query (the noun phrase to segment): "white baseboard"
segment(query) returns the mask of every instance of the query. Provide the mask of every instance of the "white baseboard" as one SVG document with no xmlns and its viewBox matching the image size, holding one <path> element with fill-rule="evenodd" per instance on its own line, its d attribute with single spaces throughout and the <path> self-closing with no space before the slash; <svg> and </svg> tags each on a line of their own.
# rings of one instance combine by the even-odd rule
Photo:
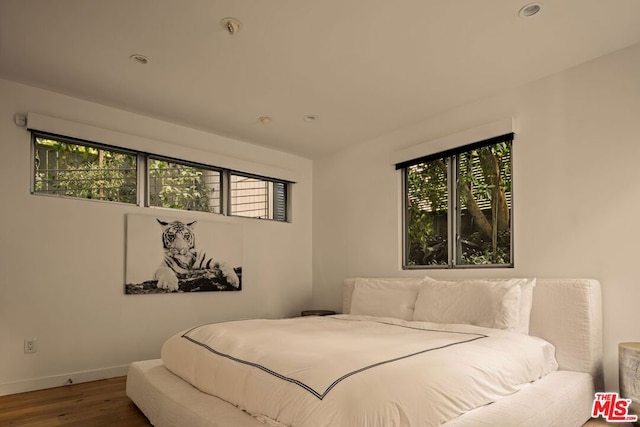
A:
<svg viewBox="0 0 640 427">
<path fill-rule="evenodd" d="M 113 367 L 62 374 L 51 376 L 11 382 L 0 384 L 0 396 L 57 387 L 71 384 L 80 383 L 121 376 L 126 375 L 129 365 L 122 365 Z"/>
</svg>

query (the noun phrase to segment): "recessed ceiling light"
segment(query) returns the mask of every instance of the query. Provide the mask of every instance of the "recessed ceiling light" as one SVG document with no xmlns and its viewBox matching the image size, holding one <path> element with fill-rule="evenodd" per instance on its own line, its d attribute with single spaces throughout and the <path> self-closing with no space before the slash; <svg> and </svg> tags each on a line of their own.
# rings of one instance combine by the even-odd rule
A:
<svg viewBox="0 0 640 427">
<path fill-rule="evenodd" d="M 304 116 L 304 120 L 307 122 L 313 122 L 317 120 L 317 116 L 315 115 L 309 114 Z"/>
<path fill-rule="evenodd" d="M 258 118 L 258 122 L 262 124 L 263 125 L 267 125 L 272 121 L 271 117 L 265 116 L 263 116 Z"/>
<path fill-rule="evenodd" d="M 539 13 L 541 10 L 542 5 L 539 3 L 530 3 L 521 8 L 519 12 L 519 16 L 522 17 L 530 17 L 535 15 Z"/>
<path fill-rule="evenodd" d="M 129 57 L 132 62 L 133 62 L 140 65 L 145 65 L 149 63 L 150 59 L 144 55 L 140 54 L 133 54 Z"/>
</svg>

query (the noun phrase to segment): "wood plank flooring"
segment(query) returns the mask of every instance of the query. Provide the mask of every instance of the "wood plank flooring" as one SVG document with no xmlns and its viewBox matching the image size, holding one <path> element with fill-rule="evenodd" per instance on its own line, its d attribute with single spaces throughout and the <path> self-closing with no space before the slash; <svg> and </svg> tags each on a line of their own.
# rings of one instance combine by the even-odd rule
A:
<svg viewBox="0 0 640 427">
<path fill-rule="evenodd" d="M 0 397 L 0 426 L 41 427 L 65 426 L 82 427 L 147 427 L 151 425 L 146 418 L 125 394 L 126 377 L 119 377 L 109 379 L 67 386 Z M 600 419 L 593 419 L 585 424 L 584 427 L 603 427 L 630 426 L 630 423 L 609 423 Z"/>
<path fill-rule="evenodd" d="M 633 423 L 627 422 L 615 423 L 617 422 L 608 422 L 603 419 L 599 418 L 597 419 L 593 419 L 587 422 L 583 427 L 633 427 Z"/>
<path fill-rule="evenodd" d="M 0 426 L 43 427 L 57 426 L 94 427 L 132 427 L 151 426 L 147 419 L 125 394 L 126 377 L 115 378 L 67 386 L 0 397 Z"/>
</svg>

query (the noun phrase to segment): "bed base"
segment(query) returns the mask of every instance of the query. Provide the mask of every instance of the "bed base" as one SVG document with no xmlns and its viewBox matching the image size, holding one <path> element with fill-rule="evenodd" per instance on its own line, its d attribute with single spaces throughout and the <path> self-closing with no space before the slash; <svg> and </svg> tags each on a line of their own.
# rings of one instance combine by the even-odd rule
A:
<svg viewBox="0 0 640 427">
<path fill-rule="evenodd" d="M 600 285 L 597 281 L 585 279 L 538 279 L 534 292 L 531 319 L 530 334 L 543 338 L 555 346 L 559 370 L 531 384 L 514 394 L 489 405 L 472 410 L 446 423 L 444 427 L 540 427 L 561 427 L 582 426 L 590 417 L 595 391 L 603 391 L 602 362 L 602 319 Z M 201 427 L 265 427 L 263 423 L 229 403 L 210 395 L 201 392 L 166 369 L 160 360 L 134 362 L 130 367 L 127 380 L 127 394 L 156 427 L 188 426 Z M 354 279 L 346 279 L 343 286 L 344 294 L 343 312 L 349 312 Z"/>
<path fill-rule="evenodd" d="M 473 410 L 445 424 L 444 427 L 525 427 L 554 426 L 561 427 L 582 426 L 588 419 L 594 396 L 593 378 L 587 373 L 568 371 L 557 371 L 526 387 L 517 393 L 492 404 Z M 135 362 L 130 366 L 127 378 L 127 394 L 137 405 L 154 426 L 159 427 L 191 426 L 196 427 L 266 427 L 263 423 L 229 403 L 200 391 L 173 374 L 164 367 L 160 359 Z"/>
</svg>

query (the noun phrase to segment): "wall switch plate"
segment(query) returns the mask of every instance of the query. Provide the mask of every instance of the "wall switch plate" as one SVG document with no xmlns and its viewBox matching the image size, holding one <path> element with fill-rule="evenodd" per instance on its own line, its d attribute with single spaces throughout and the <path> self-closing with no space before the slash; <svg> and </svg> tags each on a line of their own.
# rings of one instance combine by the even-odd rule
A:
<svg viewBox="0 0 640 427">
<path fill-rule="evenodd" d="M 34 337 L 30 338 L 25 338 L 24 343 L 24 353 L 36 353 L 37 351 L 37 339 Z"/>
</svg>

